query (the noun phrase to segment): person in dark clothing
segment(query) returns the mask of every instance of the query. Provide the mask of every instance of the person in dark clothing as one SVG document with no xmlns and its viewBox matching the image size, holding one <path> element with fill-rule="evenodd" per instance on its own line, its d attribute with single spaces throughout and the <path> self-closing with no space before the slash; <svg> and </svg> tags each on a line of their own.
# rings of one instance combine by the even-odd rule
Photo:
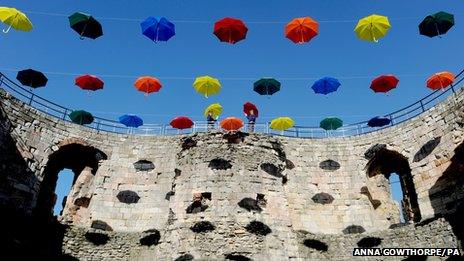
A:
<svg viewBox="0 0 464 261">
<path fill-rule="evenodd" d="M 210 111 L 209 113 L 208 111 L 207 120 L 207 131 L 212 131 L 210 130 L 214 129 L 214 125 L 217 120 L 217 118 L 215 119 Z"/>
<path fill-rule="evenodd" d="M 249 133 L 253 133 L 254 131 L 254 125 L 257 117 L 256 116 L 254 112 L 254 110 L 250 110 L 248 114 L 246 114 L 246 116 L 248 120 L 248 131 Z"/>
</svg>

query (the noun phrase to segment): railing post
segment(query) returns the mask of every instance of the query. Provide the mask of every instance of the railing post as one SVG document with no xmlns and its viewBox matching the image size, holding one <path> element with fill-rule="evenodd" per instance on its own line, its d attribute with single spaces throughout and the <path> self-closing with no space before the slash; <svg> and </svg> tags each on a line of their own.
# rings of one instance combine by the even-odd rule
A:
<svg viewBox="0 0 464 261">
<path fill-rule="evenodd" d="M 425 112 L 425 110 L 422 100 L 419 101 L 421 106 L 422 112 Z"/>
<path fill-rule="evenodd" d="M 99 131 L 100 123 L 100 121 L 97 121 L 97 123 L 96 130 Z"/>
<path fill-rule="evenodd" d="M 299 131 L 298 127 L 294 128 L 296 129 L 296 137 L 299 137 Z"/>
<path fill-rule="evenodd" d="M 62 120 L 65 120 L 67 115 L 67 111 L 68 111 L 66 108 L 63 114 Z"/>
<path fill-rule="evenodd" d="M 4 85 L 3 84 L 4 79 L 3 74 L 0 73 L 0 86 Z"/>
<path fill-rule="evenodd" d="M 450 84 L 451 89 L 454 95 L 456 93 L 454 87 L 453 83 L 451 86 Z"/>
<path fill-rule="evenodd" d="M 33 99 L 35 95 L 33 94 L 32 94 L 28 102 L 29 107 L 32 103 Z"/>
</svg>

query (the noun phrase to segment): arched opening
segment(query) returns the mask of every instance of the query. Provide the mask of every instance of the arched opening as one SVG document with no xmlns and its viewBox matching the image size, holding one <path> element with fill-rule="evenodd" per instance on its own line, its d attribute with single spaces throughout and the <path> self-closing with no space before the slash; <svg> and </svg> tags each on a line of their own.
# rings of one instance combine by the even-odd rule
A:
<svg viewBox="0 0 464 261">
<path fill-rule="evenodd" d="M 71 223 L 76 219 L 81 219 L 78 212 L 82 208 L 87 208 L 90 202 L 92 194 L 90 190 L 94 176 L 97 171 L 100 161 L 107 159 L 107 155 L 101 151 L 91 146 L 86 145 L 83 141 L 78 143 L 68 143 L 59 147 L 59 149 L 51 154 L 42 174 L 43 178 L 41 182 L 34 210 L 35 217 L 44 221 L 51 220 L 53 216 L 54 207 L 57 202 L 55 191 L 57 186 L 59 173 L 64 169 L 68 169 L 72 171 L 72 187 L 66 199 L 62 213 L 62 221 Z"/>
<path fill-rule="evenodd" d="M 54 207 L 54 215 L 57 216 L 61 216 L 62 214 L 63 209 L 64 209 L 67 197 L 71 191 L 71 189 L 73 184 L 74 176 L 75 176 L 72 170 L 65 168 L 58 173 L 58 177 L 55 192 L 56 197 L 56 201 Z"/>
<path fill-rule="evenodd" d="M 367 173 L 369 177 L 373 177 L 382 174 L 386 180 L 390 180 L 391 173 L 396 173 L 398 176 L 398 180 L 402 191 L 401 206 L 406 214 L 404 215 L 405 221 L 412 221 L 417 222 L 421 220 L 421 216 L 418 204 L 417 195 L 414 184 L 410 166 L 406 157 L 399 153 L 385 148 L 382 148 L 377 151 L 369 161 L 367 165 Z M 391 193 L 390 189 L 389 193 Z"/>
<path fill-rule="evenodd" d="M 405 223 L 406 217 L 405 209 L 402 205 L 402 200 L 404 197 L 403 192 L 401 186 L 401 181 L 399 175 L 395 173 L 392 173 L 389 178 L 390 189 L 390 193 L 393 200 L 398 207 L 398 211 L 400 216 L 400 223 Z"/>
</svg>

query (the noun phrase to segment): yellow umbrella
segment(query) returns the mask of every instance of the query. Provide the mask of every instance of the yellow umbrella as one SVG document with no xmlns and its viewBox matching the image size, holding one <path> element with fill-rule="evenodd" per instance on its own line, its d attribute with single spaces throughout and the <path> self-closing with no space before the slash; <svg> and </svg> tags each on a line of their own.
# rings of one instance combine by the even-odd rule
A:
<svg viewBox="0 0 464 261">
<path fill-rule="evenodd" d="M 287 117 L 278 117 L 280 118 L 276 118 L 271 121 L 270 128 L 277 130 L 283 131 L 290 128 L 294 126 L 294 122 L 291 118 Z"/>
<path fill-rule="evenodd" d="M 218 118 L 219 116 L 222 112 L 223 107 L 218 103 L 215 103 L 210 105 L 205 109 L 204 114 L 205 117 L 208 117 L 208 114 L 211 113 L 213 118 Z"/>
<path fill-rule="evenodd" d="M 200 93 L 205 95 L 205 97 L 208 97 L 208 95 L 216 94 L 220 91 L 221 85 L 218 79 L 208 76 L 203 76 L 201 77 L 197 77 L 194 82 L 193 85 L 196 91 Z"/>
<path fill-rule="evenodd" d="M 391 26 L 387 17 L 386 16 L 376 15 L 374 14 L 360 19 L 357 25 L 354 30 L 359 38 L 363 40 L 377 42 L 381 38 L 385 36 Z"/>
<path fill-rule="evenodd" d="M 25 14 L 14 8 L 4 7 L 0 7 L 0 19 L 1 21 L 10 26 L 5 30 L 4 28 L 3 33 L 8 33 L 11 28 L 13 28 L 17 30 L 25 31 L 29 31 L 33 28 L 32 24 Z"/>
</svg>

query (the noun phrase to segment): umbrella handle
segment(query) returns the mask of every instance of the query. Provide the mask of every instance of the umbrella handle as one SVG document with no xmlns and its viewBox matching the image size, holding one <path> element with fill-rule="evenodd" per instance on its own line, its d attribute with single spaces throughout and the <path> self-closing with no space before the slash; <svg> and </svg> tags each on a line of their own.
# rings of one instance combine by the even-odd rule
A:
<svg viewBox="0 0 464 261">
<path fill-rule="evenodd" d="M 11 25 L 6 29 L 1 30 L 3 31 L 3 33 L 7 34 L 10 30 L 12 27 L 12 25 Z"/>
</svg>

